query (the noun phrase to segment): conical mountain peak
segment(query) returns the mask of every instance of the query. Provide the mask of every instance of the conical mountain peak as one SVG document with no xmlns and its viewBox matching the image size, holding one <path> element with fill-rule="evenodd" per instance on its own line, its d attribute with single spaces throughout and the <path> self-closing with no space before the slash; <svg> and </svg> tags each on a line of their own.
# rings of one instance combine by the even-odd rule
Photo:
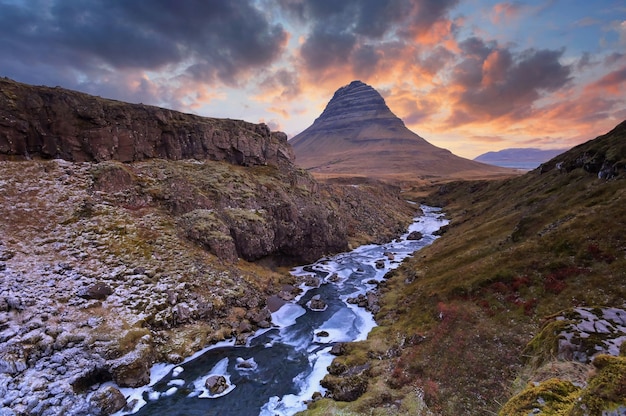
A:
<svg viewBox="0 0 626 416">
<path fill-rule="evenodd" d="M 383 97 L 372 87 L 360 81 L 354 81 L 337 90 L 322 113 L 311 126 L 290 140 L 296 154 L 296 163 L 310 171 L 329 176 L 364 176 L 382 178 L 417 178 L 421 176 L 439 177 L 483 177 L 511 172 L 510 171 L 461 158 L 444 149 L 434 146 L 407 128 L 401 120 L 387 106 Z"/>
<path fill-rule="evenodd" d="M 356 122 L 384 122 L 390 127 L 404 127 L 403 121 L 393 114 L 385 102 L 384 98 L 372 87 L 360 81 L 356 80 L 349 84 L 338 89 L 327 105 L 324 111 L 311 127 L 313 131 L 325 130 L 329 127 L 335 129 L 350 125 Z"/>
</svg>

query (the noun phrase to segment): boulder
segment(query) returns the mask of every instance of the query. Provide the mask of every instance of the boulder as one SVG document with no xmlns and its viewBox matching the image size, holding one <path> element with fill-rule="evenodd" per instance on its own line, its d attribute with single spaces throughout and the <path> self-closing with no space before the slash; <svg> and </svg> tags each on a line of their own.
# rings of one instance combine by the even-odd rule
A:
<svg viewBox="0 0 626 416">
<path fill-rule="evenodd" d="M 227 379 L 222 375 L 210 375 L 205 381 L 205 386 L 209 391 L 211 395 L 217 395 L 222 393 L 228 389 L 229 385 Z"/>
<path fill-rule="evenodd" d="M 122 387 L 139 387 L 150 383 L 150 369 L 154 360 L 154 353 L 150 337 L 146 334 L 139 342 L 133 351 L 117 359 L 108 362 L 110 372 L 115 383 Z"/>
<path fill-rule="evenodd" d="M 104 300 L 108 296 L 114 292 L 106 283 L 98 282 L 94 284 L 79 290 L 78 296 L 85 299 L 89 299 Z"/>
<path fill-rule="evenodd" d="M 308 305 L 311 310 L 318 311 L 322 311 L 326 309 L 327 308 L 327 304 L 321 299 L 320 295 L 316 295 L 312 297 L 313 298 L 309 301 Z"/>
<path fill-rule="evenodd" d="M 419 240 L 423 238 L 423 234 L 421 232 L 417 231 L 413 231 L 407 236 L 407 240 Z"/>
<path fill-rule="evenodd" d="M 117 412 L 125 407 L 127 403 L 123 394 L 116 388 L 112 386 L 104 386 L 99 389 L 91 396 L 90 403 L 95 414 L 100 415 L 110 415 Z"/>
</svg>

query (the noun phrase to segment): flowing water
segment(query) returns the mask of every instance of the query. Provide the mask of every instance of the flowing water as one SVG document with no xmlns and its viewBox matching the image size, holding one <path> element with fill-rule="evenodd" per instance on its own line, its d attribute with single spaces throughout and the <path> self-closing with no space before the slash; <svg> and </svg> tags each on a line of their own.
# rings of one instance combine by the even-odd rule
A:
<svg viewBox="0 0 626 416">
<path fill-rule="evenodd" d="M 292 415 L 306 408 L 306 403 L 315 391 L 325 392 L 319 383 L 326 373 L 333 357 L 329 352 L 335 343 L 363 340 L 375 325 L 372 313 L 346 301 L 376 287 L 376 282 L 381 281 L 386 272 L 397 267 L 402 260 L 421 248 L 430 244 L 437 238 L 433 233 L 447 223 L 439 209 L 422 205 L 424 215 L 417 218 L 404 235 L 392 242 L 382 245 L 364 245 L 350 252 L 322 259 L 313 264 L 292 269 L 295 276 L 316 275 L 321 281 L 320 287 L 303 287 L 304 293 L 272 314 L 273 328 L 258 333 L 244 346 L 235 346 L 234 342 L 226 342 L 206 349 L 177 366 L 169 365 L 158 365 L 153 368 L 150 385 L 141 389 L 120 389 L 126 395 L 139 400 L 133 410 L 135 415 L 202 416 L 221 415 L 261 416 Z M 220 395 L 211 396 L 204 384 L 209 375 L 223 375 L 229 383 L 229 388 Z M 307 304 L 316 295 L 328 305 L 324 310 L 311 310 Z M 420 231 L 424 236 L 418 240 L 406 240 L 411 231 Z"/>
</svg>

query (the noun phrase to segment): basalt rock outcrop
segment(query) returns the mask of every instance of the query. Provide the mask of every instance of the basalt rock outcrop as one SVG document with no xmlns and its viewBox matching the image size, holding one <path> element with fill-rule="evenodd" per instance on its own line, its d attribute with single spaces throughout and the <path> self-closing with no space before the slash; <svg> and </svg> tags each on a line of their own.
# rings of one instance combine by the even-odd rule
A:
<svg viewBox="0 0 626 416">
<path fill-rule="evenodd" d="M 254 124 L 238 120 L 208 118 L 141 104 L 130 104 L 102 98 L 60 88 L 26 85 L 4 78 L 0 82 L 0 159 L 15 159 L 42 158 L 63 159 L 75 162 L 115 160 L 130 162 L 154 158 L 174 160 L 189 159 L 202 159 L 226 161 L 240 165 L 278 165 L 289 164 L 294 156 L 283 132 L 273 132 L 264 124 Z"/>
<path fill-rule="evenodd" d="M 483 164 L 456 156 L 446 149 L 438 148 L 408 129 L 402 120 L 391 111 L 380 94 L 372 87 L 360 81 L 354 81 L 337 90 L 323 112 L 312 125 L 289 141 L 296 154 L 298 164 L 314 173 L 331 177 L 346 176 L 364 176 L 385 179 L 398 178 L 415 180 L 420 177 L 486 177 L 506 174 L 510 175 L 512 171 L 507 169 Z"/>
</svg>

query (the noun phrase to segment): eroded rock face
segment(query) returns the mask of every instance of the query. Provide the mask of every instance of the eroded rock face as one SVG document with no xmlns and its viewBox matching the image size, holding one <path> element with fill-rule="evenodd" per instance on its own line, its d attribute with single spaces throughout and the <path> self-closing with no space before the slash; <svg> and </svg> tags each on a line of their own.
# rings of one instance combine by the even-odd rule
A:
<svg viewBox="0 0 626 416">
<path fill-rule="evenodd" d="M 58 88 L 25 85 L 5 78 L 0 80 L 0 151 L 0 158 L 27 159 L 31 157 L 56 158 L 79 162 L 113 160 L 129 162 L 153 158 L 176 160 L 187 159 L 200 159 L 221 160 L 243 166 L 272 164 L 278 166 L 292 163 L 293 155 L 284 133 L 272 133 L 265 124 L 256 124 L 235 120 L 206 118 L 141 104 L 129 104 Z"/>
</svg>

